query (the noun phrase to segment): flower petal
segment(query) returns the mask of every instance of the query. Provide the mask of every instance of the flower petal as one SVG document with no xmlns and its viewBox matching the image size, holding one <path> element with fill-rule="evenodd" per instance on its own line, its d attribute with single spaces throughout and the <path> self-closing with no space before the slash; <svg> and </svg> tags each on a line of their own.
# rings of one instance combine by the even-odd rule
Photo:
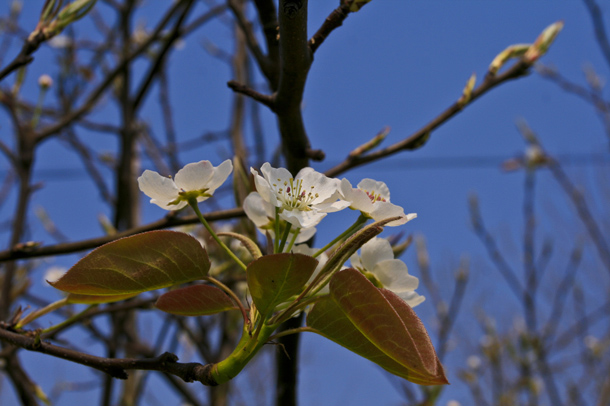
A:
<svg viewBox="0 0 610 406">
<path fill-rule="evenodd" d="M 353 209 L 358 210 L 367 214 L 373 211 L 374 206 L 369 196 L 364 191 L 357 188 L 353 188 L 351 184 L 348 180 L 344 178 L 341 181 L 340 191 L 342 195 L 344 200 L 350 202 L 350 207 Z"/>
<path fill-rule="evenodd" d="M 264 201 L 260 194 L 256 192 L 251 192 L 246 198 L 243 203 L 243 207 L 246 214 L 249 219 L 259 228 L 266 226 L 270 223 L 268 207 L 273 211 L 274 210 L 270 203 Z"/>
<path fill-rule="evenodd" d="M 401 207 L 393 204 L 389 202 L 383 202 L 379 201 L 374 203 L 374 207 L 373 212 L 369 213 L 372 218 L 376 221 L 382 220 L 387 218 L 399 216 L 403 218 L 385 224 L 388 226 L 396 226 L 404 224 L 418 216 L 414 213 L 411 213 L 405 216 L 404 209 Z"/>
<path fill-rule="evenodd" d="M 154 171 L 146 170 L 138 179 L 138 184 L 141 191 L 152 199 L 150 202 L 157 205 L 163 209 L 168 210 L 177 210 L 185 206 L 186 202 L 181 202 L 177 205 L 169 205 L 169 203 L 177 199 L 179 190 L 174 182 L 171 178 L 164 177 Z"/>
<path fill-rule="evenodd" d="M 290 223 L 294 226 L 305 229 L 316 226 L 327 214 L 311 210 L 310 211 L 292 210 L 284 210 L 280 213 L 280 217 Z"/>
<path fill-rule="evenodd" d="M 412 291 L 418 288 L 419 282 L 418 278 L 409 274 L 408 269 L 405 263 L 398 259 L 392 259 L 377 263 L 372 271 L 386 288 L 397 293 L 409 290 Z"/>
<path fill-rule="evenodd" d="M 217 167 L 214 168 L 213 174 L 206 186 L 208 189 L 208 194 L 213 194 L 215 190 L 223 184 L 231 173 L 233 169 L 232 161 L 228 159 L 223 162 Z"/>
<path fill-rule="evenodd" d="M 175 176 L 175 183 L 178 188 L 185 191 L 197 191 L 206 188 L 206 185 L 214 173 L 214 168 L 209 161 L 200 161 L 200 162 L 188 164 L 178 171 L 178 172 Z"/>
<path fill-rule="evenodd" d="M 376 181 L 372 179 L 365 178 L 356 186 L 360 189 L 370 194 L 374 194 L 379 196 L 389 202 L 390 197 L 390 193 L 389 189 L 385 183 L 380 181 Z"/>
<path fill-rule="evenodd" d="M 395 292 L 398 296 L 404 300 L 409 306 L 414 307 L 420 304 L 425 301 L 425 296 L 419 295 L 417 292 L 413 291 L 406 291 L 402 292 Z"/>
<path fill-rule="evenodd" d="M 279 207 L 281 205 L 277 199 L 275 192 L 271 188 L 269 181 L 264 177 L 259 174 L 254 168 L 251 168 L 251 172 L 254 177 L 257 192 L 258 192 L 263 199 L 271 204 L 275 207 Z M 268 165 L 266 162 L 263 166 Z"/>
<path fill-rule="evenodd" d="M 313 200 L 313 204 L 317 204 L 323 202 L 331 197 L 335 193 L 339 186 L 339 182 L 337 179 L 329 178 L 325 175 L 316 171 L 313 168 L 307 167 L 300 170 L 295 179 L 302 179 L 303 183 L 303 189 L 308 190 L 313 186 L 315 189 L 316 198 Z"/>
<path fill-rule="evenodd" d="M 383 238 L 375 237 L 361 247 L 361 260 L 364 268 L 372 272 L 376 264 L 382 261 L 394 259 L 394 255 L 389 241 Z"/>
<path fill-rule="evenodd" d="M 318 230 L 314 227 L 308 227 L 310 228 L 301 229 L 300 232 L 295 241 L 295 243 L 299 244 L 307 241 L 313 237 L 317 231 Z"/>
</svg>

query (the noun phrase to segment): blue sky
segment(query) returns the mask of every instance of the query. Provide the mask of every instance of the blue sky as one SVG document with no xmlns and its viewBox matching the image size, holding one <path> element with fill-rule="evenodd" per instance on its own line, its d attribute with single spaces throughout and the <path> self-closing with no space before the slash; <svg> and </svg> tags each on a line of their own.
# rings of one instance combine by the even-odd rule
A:
<svg viewBox="0 0 610 406">
<path fill-rule="evenodd" d="M 305 122 L 313 147 L 326 151 L 327 160 L 314 166 L 321 171 L 336 165 L 356 146 L 369 140 L 386 125 L 393 129 L 383 146 L 409 136 L 458 99 L 469 76 L 474 72 L 481 81 L 492 59 L 508 45 L 532 42 L 546 26 L 561 19 L 566 25 L 542 63 L 556 67 L 563 75 L 586 87 L 582 66 L 589 64 L 605 77 L 609 72 L 594 40 L 592 26 L 584 5 L 581 1 L 520 0 L 435 0 L 431 1 L 375 0 L 349 18 L 316 52 L 303 103 Z M 470 257 L 472 280 L 467 292 L 468 299 L 458 322 L 458 331 L 446 367 L 452 385 L 445 390 L 442 403 L 454 398 L 468 405 L 469 397 L 456 375 L 475 344 L 465 331 L 476 326 L 472 312 L 478 306 L 508 322 L 512 319 L 510 307 L 517 304 L 491 265 L 469 224 L 467 199 L 473 192 L 479 196 L 484 219 L 515 266 L 519 265 L 522 223 L 523 172 L 507 173 L 500 171 L 501 160 L 521 154 L 525 147 L 514 123 L 524 118 L 537 133 L 546 149 L 553 155 L 607 155 L 609 142 L 592 107 L 535 74 L 495 88 L 435 132 L 424 148 L 352 170 L 344 175 L 354 184 L 366 176 L 388 183 L 393 201 L 420 216 L 401 230 L 425 237 L 430 252 L 432 269 L 444 295 L 451 294 L 452 275 L 463 256 Z M 171 84 L 179 136 L 186 138 L 226 128 L 231 94 L 225 83 L 232 78 L 227 66 L 206 53 L 200 44 L 206 39 L 230 50 L 231 31 L 221 24 L 210 24 L 188 39 L 183 49 L 173 51 Z M 399 405 L 401 397 L 378 367 L 321 338 L 306 335 L 303 341 L 300 392 L 301 405 Z M 32 207 L 43 205 L 61 230 L 73 239 L 101 236 L 97 215 L 110 213 L 97 203 L 98 194 L 83 176 L 53 181 L 50 169 L 80 170 L 79 160 L 61 144 L 51 140 L 41 148 L 36 165 L 36 179 L 46 184 L 36 195 Z M 570 249 L 569 239 L 582 230 L 569 204 L 545 171 L 541 173 L 538 191 L 541 229 L 538 238 L 555 237 L 559 248 Z M 607 165 L 567 165 L 568 174 L 589 191 L 596 214 L 608 214 L 603 198 L 595 191 L 609 174 Z M 41 73 L 56 74 L 52 50 L 44 46 L 29 69 L 25 90 L 30 99 L 36 98 L 36 80 Z M 183 164 L 207 158 L 217 165 L 230 156 L 225 145 L 215 145 L 211 148 L 187 151 L 179 155 Z M 335 2 L 310 1 L 310 35 L 333 9 Z M 337 234 L 354 219 L 348 216 L 329 217 L 320 228 L 320 236 Z M 263 116 L 268 155 L 276 148 L 278 140 L 274 118 L 266 111 Z M 84 370 L 34 354 L 25 358 L 60 368 L 68 381 Z M 140 115 L 159 134 L 163 133 L 154 95 Z M 115 149 L 111 136 L 83 134 L 102 151 Z M 94 115 L 98 121 L 116 122 L 116 112 L 107 101 Z M 166 213 L 143 201 L 144 221 L 154 221 Z M 428 328 L 432 330 L 430 301 L 416 308 Z M 41 2 L 28 1 L 23 21 L 34 19 Z M 0 117 L 0 139 L 13 140 L 4 113 Z M 143 9 L 142 19 L 154 17 L 158 0 L 148 0 Z M 33 217 L 32 239 L 51 242 Z M 419 276 L 413 249 L 403 257 L 414 275 Z M 13 208 L 11 204 L 0 207 L 0 219 L 8 219 Z M 70 266 L 77 256 L 57 258 L 54 263 Z M 447 165 L 449 159 L 463 159 L 464 165 Z M 2 391 L 0 399 L 10 404 L 10 392 Z M 595 252 L 589 249 L 586 260 L 595 264 Z M 38 291 L 52 297 L 55 293 L 41 286 Z M 601 4 L 609 24 L 610 6 Z M 0 12 L 6 14 L 7 0 L 0 3 Z M 7 162 L 0 157 L 0 170 L 7 168 Z M 476 157 L 492 164 L 476 165 Z M 81 395 L 64 396 L 61 403 Z M 51 384 L 42 378 L 43 389 Z M 76 30 L 86 30 L 82 21 Z"/>
</svg>

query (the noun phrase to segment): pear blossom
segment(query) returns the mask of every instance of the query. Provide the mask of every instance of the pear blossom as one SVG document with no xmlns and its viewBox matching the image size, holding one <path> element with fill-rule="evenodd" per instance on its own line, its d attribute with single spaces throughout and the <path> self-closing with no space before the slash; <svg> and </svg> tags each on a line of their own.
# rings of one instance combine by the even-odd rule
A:
<svg viewBox="0 0 610 406">
<path fill-rule="evenodd" d="M 279 214 L 280 218 L 301 229 L 306 229 L 317 225 L 327 213 L 337 211 L 349 206 L 349 202 L 339 200 L 340 196 L 338 190 L 340 182 L 336 179 L 331 179 L 309 167 L 303 168 L 294 178 L 286 168 L 274 168 L 268 163 L 264 163 L 261 168 L 262 177 L 255 169 L 251 168 L 251 172 L 254 176 L 257 191 L 263 200 L 280 210 Z"/>
<path fill-rule="evenodd" d="M 389 189 L 385 183 L 371 179 L 363 179 L 354 189 L 348 179 L 341 179 L 340 189 L 341 197 L 350 203 L 350 208 L 361 211 L 366 216 L 376 221 L 382 220 L 387 218 L 399 216 L 403 218 L 391 222 L 386 225 L 390 226 L 396 226 L 401 225 L 417 217 L 417 213 L 410 213 L 405 215 L 403 208 L 390 202 L 390 194 Z"/>
<path fill-rule="evenodd" d="M 196 198 L 197 202 L 203 201 L 212 196 L 215 191 L 228 177 L 233 170 L 231 160 L 226 160 L 217 167 L 215 167 L 208 161 L 204 160 L 196 163 L 190 163 L 178 171 L 174 178 L 165 177 L 154 171 L 147 170 L 138 178 L 138 182 L 140 190 L 151 198 L 150 202 L 166 210 L 178 210 L 186 206 L 190 198 Z"/>
<path fill-rule="evenodd" d="M 425 297 L 418 294 L 415 290 L 418 287 L 419 281 L 417 277 L 409 275 L 407 266 L 400 260 L 394 258 L 394 254 L 391 246 L 388 240 L 375 237 L 365 244 L 360 249 L 361 255 L 354 254 L 350 258 L 351 265 L 355 268 L 363 273 L 376 287 L 388 289 L 396 294 L 412 307 L 416 306 L 424 301 Z"/>
<path fill-rule="evenodd" d="M 273 205 L 262 198 L 258 192 L 251 192 L 246 198 L 243 203 L 244 210 L 247 216 L 255 225 L 260 232 L 264 234 L 269 233 L 271 238 L 275 238 L 274 222 L 275 220 L 275 209 Z M 295 241 L 296 244 L 302 243 L 310 239 L 317 231 L 315 227 L 308 227 L 310 228 L 301 229 Z M 288 239 L 290 240 L 297 229 L 291 229 L 290 235 Z"/>
</svg>

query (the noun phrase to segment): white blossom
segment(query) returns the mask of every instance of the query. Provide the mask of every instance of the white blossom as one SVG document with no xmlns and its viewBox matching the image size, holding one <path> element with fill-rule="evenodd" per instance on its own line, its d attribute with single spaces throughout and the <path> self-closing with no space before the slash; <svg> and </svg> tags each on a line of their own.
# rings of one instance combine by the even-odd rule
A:
<svg viewBox="0 0 610 406">
<path fill-rule="evenodd" d="M 371 179 L 363 179 L 354 189 L 348 179 L 341 179 L 340 190 L 342 198 L 350 203 L 350 208 L 361 211 L 364 215 L 377 221 L 392 217 L 403 217 L 387 224 L 389 226 L 396 226 L 401 225 L 417 217 L 416 213 L 405 214 L 403 208 L 390 202 L 390 193 L 389 189 L 385 183 Z"/>
<path fill-rule="evenodd" d="M 418 278 L 409 274 L 408 269 L 404 262 L 395 258 L 390 244 L 386 239 L 380 238 L 373 238 L 360 248 L 361 255 L 354 254 L 350 258 L 351 265 L 362 273 L 378 287 L 387 289 L 393 292 L 403 299 L 413 308 L 424 301 L 425 297 L 418 294 L 415 290 L 418 286 L 419 282 Z"/>
<path fill-rule="evenodd" d="M 224 183 L 232 171 L 232 164 L 230 160 L 226 160 L 216 168 L 208 161 L 203 161 L 188 164 L 183 168 L 179 170 L 174 179 L 162 176 L 156 172 L 147 170 L 138 178 L 138 182 L 140 190 L 151 198 L 150 202 L 166 210 L 178 210 L 186 206 L 189 198 L 196 198 L 197 202 L 201 202 L 211 197 L 217 188 Z"/>
<path fill-rule="evenodd" d="M 251 169 L 255 182 L 257 190 L 262 199 L 280 210 L 280 218 L 290 223 L 296 227 L 304 229 L 316 226 L 328 213 L 340 210 L 349 206 L 348 202 L 340 200 L 338 191 L 339 183 L 338 179 L 331 179 L 309 167 L 302 169 L 294 178 L 286 168 L 274 168 L 268 163 L 264 163 L 261 168 L 262 177 L 255 169 Z"/>
<path fill-rule="evenodd" d="M 247 216 L 255 225 L 260 232 L 264 234 L 269 233 L 270 237 L 275 239 L 275 231 L 274 227 L 275 215 L 275 207 L 261 197 L 259 193 L 255 192 L 251 192 L 246 198 L 243 203 L 244 210 Z M 315 227 L 308 227 L 310 228 L 301 229 L 295 241 L 296 244 L 302 243 L 310 239 L 317 231 Z M 297 229 L 292 227 L 288 240 L 291 240 L 292 236 Z"/>
</svg>

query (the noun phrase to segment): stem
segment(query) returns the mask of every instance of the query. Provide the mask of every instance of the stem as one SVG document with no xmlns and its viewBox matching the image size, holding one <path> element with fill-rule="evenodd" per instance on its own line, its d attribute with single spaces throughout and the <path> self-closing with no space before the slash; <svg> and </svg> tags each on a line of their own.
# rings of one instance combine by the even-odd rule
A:
<svg viewBox="0 0 610 406">
<path fill-rule="evenodd" d="M 37 126 L 39 122 L 42 112 L 42 108 L 44 100 L 47 90 L 46 88 L 42 88 L 40 91 L 38 101 L 34 111 L 33 116 L 31 122 L 31 128 L 35 129 Z"/>
<path fill-rule="evenodd" d="M 348 237 L 360 228 L 368 219 L 368 218 L 361 213 L 357 220 L 346 230 L 314 254 L 313 257 L 315 258 L 330 248 L 338 242 L 347 237 Z"/>
<path fill-rule="evenodd" d="M 294 233 L 292 238 L 287 249 L 286 248 L 286 252 L 290 252 L 295 243 L 297 237 L 300 232 L 301 228 L 297 228 Z"/>
<path fill-rule="evenodd" d="M 269 341 L 275 340 L 279 338 L 287 335 L 300 333 L 303 332 L 315 332 L 315 330 L 310 327 L 306 326 L 302 327 L 285 330 L 283 331 L 270 337 L 269 336 Z"/>
<path fill-rule="evenodd" d="M 73 315 L 67 319 L 60 323 L 47 328 L 42 330 L 40 333 L 42 335 L 49 333 L 55 330 L 63 327 L 63 326 L 71 324 L 75 319 L 79 319 L 81 316 L 90 310 L 98 306 L 98 304 L 94 304 L 87 307 L 87 308 L 80 312 Z"/>
<path fill-rule="evenodd" d="M 25 317 L 16 324 L 15 328 L 17 329 L 21 328 L 36 319 L 68 304 L 67 297 L 52 303 L 42 308 L 32 312 Z"/>
<path fill-rule="evenodd" d="M 269 320 L 269 323 L 273 324 L 277 324 L 282 323 L 290 318 L 297 310 L 301 310 L 309 305 L 318 301 L 322 296 L 311 296 L 304 300 L 302 299 L 308 294 L 309 287 L 298 297 L 285 309 Z"/>
<path fill-rule="evenodd" d="M 285 245 L 291 229 L 292 228 L 292 224 L 287 222 L 286 227 L 282 236 L 281 241 L 279 248 L 279 253 L 284 252 Z"/>
<path fill-rule="evenodd" d="M 188 202 L 191 207 L 195 212 L 200 221 L 215 240 L 229 255 L 244 271 L 247 267 L 219 238 L 212 228 L 210 226 L 203 216 L 198 207 L 196 199 L 193 198 L 188 200 Z"/>
<path fill-rule="evenodd" d="M 262 320 L 261 323 L 257 328 L 256 333 L 251 337 L 245 329 L 240 340 L 233 352 L 224 360 L 214 365 L 213 372 L 214 379 L 217 384 L 221 384 L 226 382 L 238 375 L 241 371 L 256 354 L 264 344 L 268 342 L 268 338 L 277 327 L 276 325 L 268 326 Z"/>
<path fill-rule="evenodd" d="M 279 209 L 277 206 L 275 209 L 275 219 L 274 226 L 275 230 L 274 249 L 274 253 L 279 253 L 279 236 L 280 232 L 279 221 L 280 221 L 279 216 Z"/>
</svg>

